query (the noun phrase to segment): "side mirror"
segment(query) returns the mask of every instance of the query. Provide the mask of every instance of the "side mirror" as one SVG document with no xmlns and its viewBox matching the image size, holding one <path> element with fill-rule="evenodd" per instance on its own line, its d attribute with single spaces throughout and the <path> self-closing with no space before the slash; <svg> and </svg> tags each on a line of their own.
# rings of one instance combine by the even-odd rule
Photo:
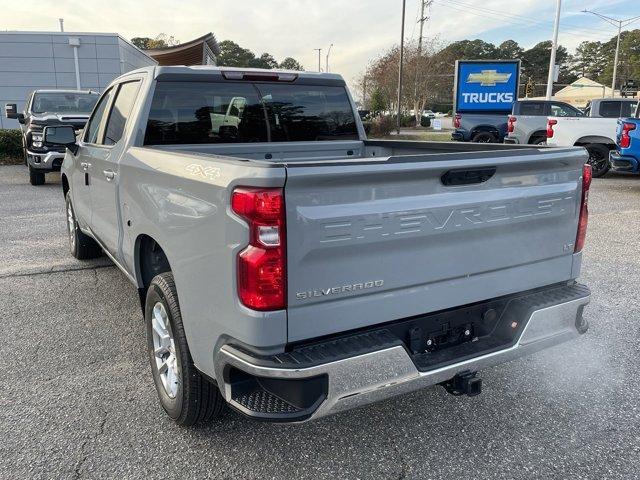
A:
<svg viewBox="0 0 640 480">
<path fill-rule="evenodd" d="M 25 118 L 23 113 L 18 113 L 17 108 L 17 104 L 13 103 L 9 104 L 5 104 L 5 114 L 6 118 L 10 119 L 14 119 L 18 120 L 19 123 L 24 124 L 25 122 Z"/>
<path fill-rule="evenodd" d="M 5 104 L 5 114 L 6 118 L 11 119 L 17 119 L 18 115 L 17 110 L 17 104 L 13 103 L 14 104 Z"/>
<path fill-rule="evenodd" d="M 43 142 L 45 146 L 64 146 L 75 154 L 77 151 L 77 142 L 74 127 L 70 125 L 63 125 L 59 126 L 48 126 L 44 128 L 43 137 Z"/>
</svg>

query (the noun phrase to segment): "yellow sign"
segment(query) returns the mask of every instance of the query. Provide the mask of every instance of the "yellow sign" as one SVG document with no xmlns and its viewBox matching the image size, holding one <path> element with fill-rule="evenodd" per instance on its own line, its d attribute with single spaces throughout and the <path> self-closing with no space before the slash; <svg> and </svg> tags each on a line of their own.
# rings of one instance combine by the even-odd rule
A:
<svg viewBox="0 0 640 480">
<path fill-rule="evenodd" d="M 507 83 L 512 75 L 511 73 L 499 73 L 495 70 L 482 70 L 481 73 L 475 73 L 469 74 L 467 79 L 467 83 L 480 83 L 481 86 L 496 86 L 497 83 Z"/>
</svg>

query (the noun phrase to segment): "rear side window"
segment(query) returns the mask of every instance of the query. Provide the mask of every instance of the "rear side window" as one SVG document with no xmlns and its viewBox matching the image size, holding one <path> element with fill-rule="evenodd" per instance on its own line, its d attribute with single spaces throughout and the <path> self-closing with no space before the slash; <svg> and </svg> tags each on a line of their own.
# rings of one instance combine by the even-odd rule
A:
<svg viewBox="0 0 640 480">
<path fill-rule="evenodd" d="M 339 140 L 349 140 L 358 139 L 358 135 L 355 118 L 352 107 L 344 87 L 336 86 L 315 86 L 271 84 L 262 84 L 257 86 L 261 93 L 262 99 L 266 107 L 271 131 L 271 140 L 275 142 L 308 141 Z"/>
<path fill-rule="evenodd" d="M 621 109 L 621 102 L 617 101 L 604 101 L 600 103 L 600 108 L 599 113 L 601 117 L 612 118 L 616 118 L 620 117 Z"/>
<path fill-rule="evenodd" d="M 258 84 L 242 82 L 159 82 L 154 93 L 145 136 L 145 145 L 170 144 L 277 142 L 358 139 L 355 117 L 344 86 L 316 86 L 262 83 Z"/>
<path fill-rule="evenodd" d="M 251 83 L 163 82 L 159 82 L 156 87 L 148 120 L 145 137 L 145 143 L 150 145 L 167 144 L 236 143 L 249 142 L 266 142 L 268 137 L 264 110 L 257 91 Z"/>
<path fill-rule="evenodd" d="M 122 83 L 119 88 L 107 122 L 104 140 L 104 145 L 114 145 L 122 138 L 127 120 L 130 114 L 139 90 L 140 85 L 139 81 Z"/>
<path fill-rule="evenodd" d="M 545 104 L 542 102 L 523 102 L 519 104 L 519 115 L 528 116 L 542 116 L 546 115 L 545 110 Z"/>
<path fill-rule="evenodd" d="M 621 115 L 619 116 L 624 117 L 629 117 L 634 116 L 638 103 L 636 102 L 622 102 Z"/>
<path fill-rule="evenodd" d="M 558 117 L 574 117 L 584 115 L 580 111 L 569 105 L 564 104 L 560 103 L 551 103 L 550 107 L 551 109 L 551 116 Z"/>
</svg>

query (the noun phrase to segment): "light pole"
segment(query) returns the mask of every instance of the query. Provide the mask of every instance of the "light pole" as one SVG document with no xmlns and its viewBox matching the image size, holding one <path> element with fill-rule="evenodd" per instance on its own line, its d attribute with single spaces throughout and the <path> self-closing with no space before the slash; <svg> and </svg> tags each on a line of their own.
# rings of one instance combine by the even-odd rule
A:
<svg viewBox="0 0 640 480">
<path fill-rule="evenodd" d="M 318 53 L 318 72 L 321 72 L 321 50 L 323 49 L 319 48 L 317 48 L 313 50 L 316 50 Z"/>
<path fill-rule="evenodd" d="M 333 44 L 330 44 L 330 46 L 328 49 L 325 60 L 325 72 L 329 72 L 329 57 Z"/>
<path fill-rule="evenodd" d="M 616 48 L 614 60 L 614 64 L 612 84 L 612 97 L 616 96 L 615 95 L 615 90 L 617 78 L 617 73 L 619 58 L 619 53 L 621 36 L 622 28 L 627 26 L 636 21 L 640 18 L 640 16 L 638 16 L 622 20 L 617 20 L 613 18 L 600 14 L 596 12 L 584 9 L 582 13 L 590 13 L 595 15 L 604 20 L 608 23 L 614 26 L 618 27 L 618 31 Z"/>
<path fill-rule="evenodd" d="M 401 33 L 399 58 L 398 81 L 397 104 L 397 134 L 400 134 L 401 120 L 401 106 L 402 86 L 403 66 L 404 44 L 404 30 L 405 22 L 406 0 L 403 0 L 402 5 L 402 10 Z"/>
<path fill-rule="evenodd" d="M 561 0 L 557 0 L 554 28 L 552 47 L 550 59 L 546 95 L 546 99 L 550 101 L 553 91 L 553 85 L 555 77 L 555 68 L 556 56 L 558 45 L 558 38 L 559 28 L 561 9 Z"/>
</svg>

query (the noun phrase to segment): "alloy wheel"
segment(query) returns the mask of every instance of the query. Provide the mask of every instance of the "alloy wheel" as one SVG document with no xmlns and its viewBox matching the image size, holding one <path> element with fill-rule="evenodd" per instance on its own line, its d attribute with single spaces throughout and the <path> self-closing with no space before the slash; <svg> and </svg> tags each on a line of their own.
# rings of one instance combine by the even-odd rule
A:
<svg viewBox="0 0 640 480">
<path fill-rule="evenodd" d="M 74 215 L 73 209 L 70 201 L 67 201 L 67 222 L 69 241 L 70 246 L 72 253 L 75 249 L 76 235 L 76 228 L 77 228 Z"/>
<path fill-rule="evenodd" d="M 172 399 L 176 397 L 181 379 L 181 374 L 176 355 L 175 342 L 172 333 L 166 308 L 162 302 L 157 302 L 153 307 L 151 320 L 152 324 L 153 348 L 153 352 L 156 368 L 166 394 Z"/>
</svg>

